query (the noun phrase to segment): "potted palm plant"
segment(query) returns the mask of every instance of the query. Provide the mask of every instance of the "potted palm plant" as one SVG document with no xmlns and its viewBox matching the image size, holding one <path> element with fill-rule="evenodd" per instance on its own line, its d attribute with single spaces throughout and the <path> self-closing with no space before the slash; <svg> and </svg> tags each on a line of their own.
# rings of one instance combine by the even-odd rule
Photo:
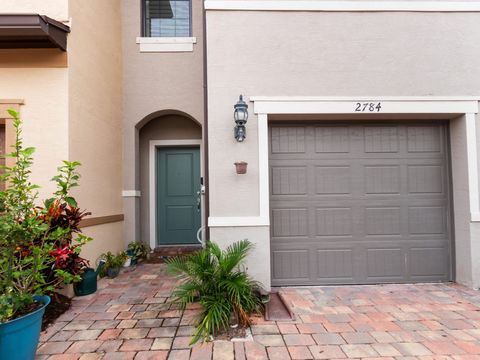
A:
<svg viewBox="0 0 480 360">
<path fill-rule="evenodd" d="M 72 231 L 69 226 L 53 225 L 51 216 L 52 204 L 58 205 L 55 212 L 61 215 L 67 207 L 66 203 L 75 203 L 74 199 L 68 196 L 69 189 L 76 184 L 77 176 L 74 169 L 78 164 L 66 162 L 66 166 L 71 170 L 62 171 L 54 179 L 61 188 L 56 194 L 56 199 L 46 200 L 44 208 L 37 205 L 37 186 L 29 181 L 33 159 L 34 148 L 24 148 L 21 136 L 21 122 L 16 111 L 9 110 L 16 133 L 16 139 L 12 153 L 7 155 L 14 158 L 15 164 L 10 167 L 5 167 L 1 180 L 8 185 L 5 190 L 0 192 L 0 359 L 21 360 L 34 359 L 39 338 L 42 316 L 51 299 L 45 294 L 52 291 L 61 283 L 67 283 L 79 280 L 80 274 L 70 272 L 68 267 L 61 267 L 55 256 L 60 244 L 70 247 Z M 79 243 L 84 243 L 88 238 L 79 238 Z M 72 246 L 74 253 L 78 255 L 79 249 Z M 76 255 L 73 260 L 83 262 Z M 68 172 L 71 176 L 63 177 Z M 67 255 L 64 260 L 69 260 Z M 71 218 L 67 216 L 69 223 Z"/>
</svg>

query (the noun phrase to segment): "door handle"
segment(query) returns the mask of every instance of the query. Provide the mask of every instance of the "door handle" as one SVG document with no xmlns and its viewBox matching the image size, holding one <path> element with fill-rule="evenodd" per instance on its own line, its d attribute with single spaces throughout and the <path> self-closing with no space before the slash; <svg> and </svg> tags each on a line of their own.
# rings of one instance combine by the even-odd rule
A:
<svg viewBox="0 0 480 360">
<path fill-rule="evenodd" d="M 197 191 L 197 211 L 200 212 L 201 208 L 201 191 Z"/>
</svg>

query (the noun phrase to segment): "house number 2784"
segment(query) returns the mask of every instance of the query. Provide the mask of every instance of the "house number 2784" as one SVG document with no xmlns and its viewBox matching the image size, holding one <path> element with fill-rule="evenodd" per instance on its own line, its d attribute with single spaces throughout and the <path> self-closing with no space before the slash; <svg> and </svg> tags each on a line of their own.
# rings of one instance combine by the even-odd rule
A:
<svg viewBox="0 0 480 360">
<path fill-rule="evenodd" d="M 355 112 L 380 112 L 380 111 L 382 107 L 380 102 L 376 103 L 363 103 L 357 102 L 355 105 Z"/>
</svg>

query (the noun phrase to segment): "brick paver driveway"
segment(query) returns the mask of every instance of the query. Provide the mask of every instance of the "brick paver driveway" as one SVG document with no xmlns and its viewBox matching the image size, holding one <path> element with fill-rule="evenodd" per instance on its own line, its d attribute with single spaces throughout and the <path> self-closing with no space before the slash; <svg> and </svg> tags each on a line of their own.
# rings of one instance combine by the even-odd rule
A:
<svg viewBox="0 0 480 360">
<path fill-rule="evenodd" d="M 188 344 L 193 328 L 190 324 L 198 311 L 194 306 L 183 313 L 169 307 L 166 302 L 176 281 L 165 275 L 164 266 L 143 264 L 133 271 L 124 273 L 114 280 L 102 280 L 97 294 L 74 299 L 72 309 L 42 334 L 37 359 L 211 359 L 216 360 L 245 359 L 385 359 L 428 359 L 433 360 L 456 359 L 480 359 L 480 293 L 455 284 L 398 285 L 288 288 L 282 290 L 296 314 L 296 322 L 267 322 L 255 317 L 252 329 L 254 341 L 232 343 L 224 341 L 189 348 Z"/>
</svg>

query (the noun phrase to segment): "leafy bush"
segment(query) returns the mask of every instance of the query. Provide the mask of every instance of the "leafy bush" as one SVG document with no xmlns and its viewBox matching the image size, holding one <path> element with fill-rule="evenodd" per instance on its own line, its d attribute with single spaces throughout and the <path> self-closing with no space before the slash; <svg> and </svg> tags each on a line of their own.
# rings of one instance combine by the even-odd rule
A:
<svg viewBox="0 0 480 360">
<path fill-rule="evenodd" d="M 167 268 L 170 273 L 179 277 L 182 282 L 174 289 L 172 302 L 184 310 L 188 303 L 199 302 L 203 308 L 200 319 L 192 340 L 192 344 L 201 339 L 208 340 L 212 336 L 223 330 L 227 329 L 232 318 L 241 326 L 249 325 L 249 314 L 260 311 L 262 305 L 259 295 L 259 284 L 250 278 L 241 266 L 253 245 L 246 239 L 230 245 L 225 251 L 221 250 L 217 244 L 209 241 L 206 248 L 185 257 L 175 257 L 167 261 Z"/>
<path fill-rule="evenodd" d="M 123 266 L 128 257 L 126 253 L 127 252 L 122 251 L 117 254 L 113 254 L 112 252 L 108 252 L 100 255 L 99 260 L 103 261 L 105 263 L 104 264 L 101 268 L 100 273 L 100 277 L 104 277 L 107 275 L 108 269 L 110 269 L 119 268 Z"/>
<path fill-rule="evenodd" d="M 148 255 L 150 251 L 150 247 L 149 247 L 142 242 L 136 241 L 138 242 L 133 242 L 128 244 L 127 251 L 131 253 L 133 259 L 136 259 L 140 261 L 146 258 Z"/>
<path fill-rule="evenodd" d="M 35 148 L 24 147 L 21 135 L 21 122 L 16 111 L 9 110 L 16 133 L 16 140 L 13 146 L 13 152 L 7 155 L 15 159 L 15 164 L 10 167 L 4 167 L 4 173 L 1 178 L 7 185 L 5 190 L 0 192 L 0 322 L 8 321 L 24 314 L 32 306 L 34 294 L 40 295 L 53 291 L 62 284 L 79 281 L 81 273 L 88 263 L 79 256 L 81 246 L 91 239 L 81 234 L 78 225 L 82 218 L 89 214 L 78 209 L 75 200 L 68 194 L 71 188 L 78 185 L 79 174 L 75 171 L 80 163 L 65 161 L 59 169 L 59 174 L 52 179 L 57 185 L 57 190 L 52 198 L 45 201 L 43 207 L 37 205 L 39 187 L 29 181 Z"/>
</svg>

